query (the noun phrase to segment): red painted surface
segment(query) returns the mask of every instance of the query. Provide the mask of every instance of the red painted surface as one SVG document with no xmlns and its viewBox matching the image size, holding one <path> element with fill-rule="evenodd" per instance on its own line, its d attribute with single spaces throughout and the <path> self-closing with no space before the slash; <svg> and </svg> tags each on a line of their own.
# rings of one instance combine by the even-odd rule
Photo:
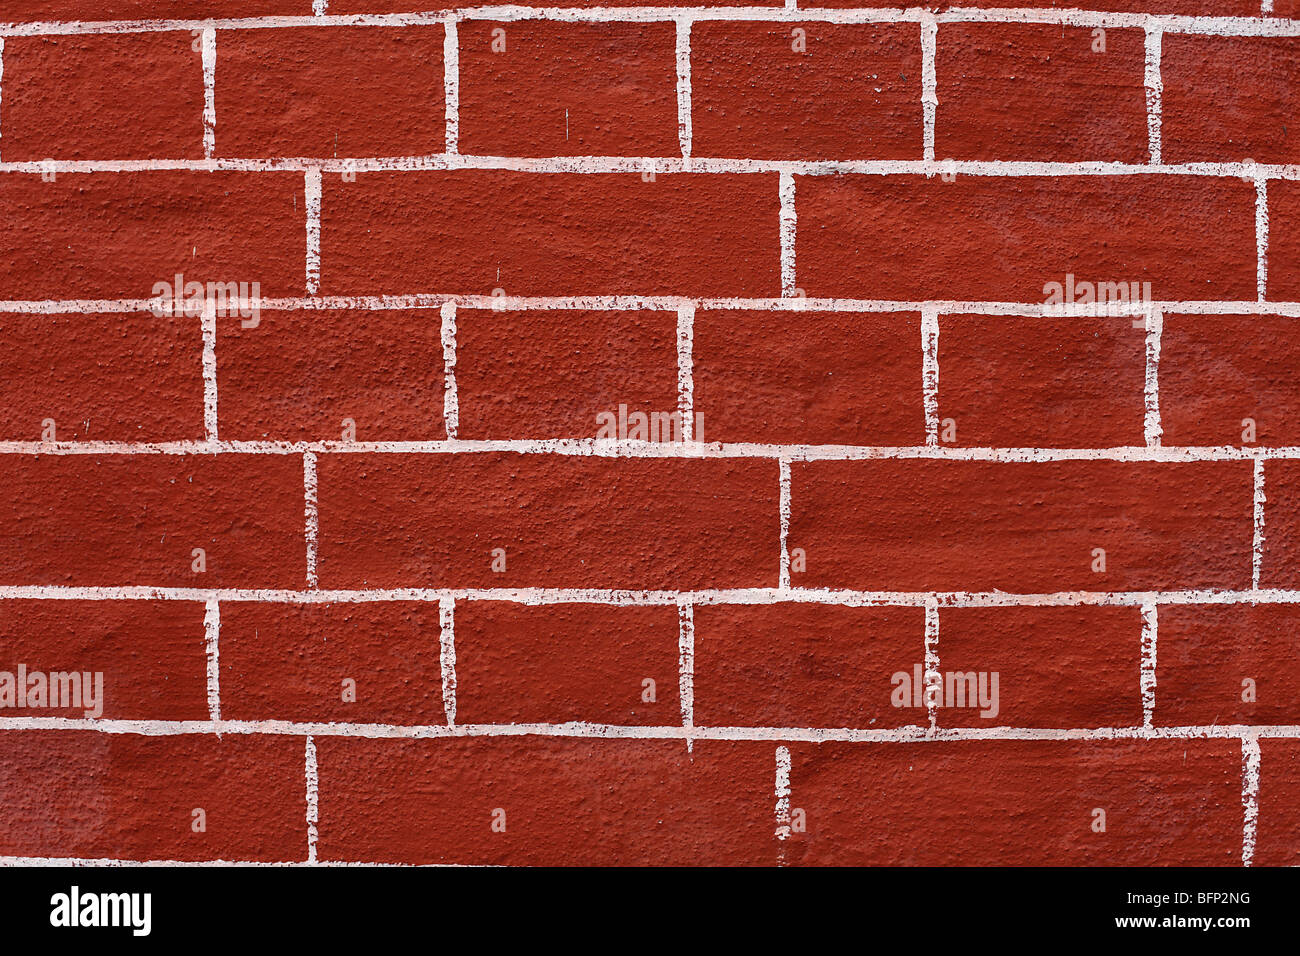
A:
<svg viewBox="0 0 1300 956">
<path fill-rule="evenodd" d="M 11 313 L 0 316 L 0 439 L 23 441 L 41 440 L 47 418 L 54 421 L 54 437 L 60 441 L 171 441 L 203 437 L 203 384 L 201 363 L 195 360 L 195 349 L 203 346 L 199 317 L 127 314 L 105 321 L 79 314 L 28 315 Z M 168 382 L 168 402 L 159 402 L 153 386 L 158 382 Z"/>
<path fill-rule="evenodd" d="M 1160 368 L 1161 418 L 1165 443 L 1180 445 L 1292 445 L 1300 442 L 1300 352 L 1293 333 L 1296 327 L 1294 318 L 1268 315 L 1180 315 L 1164 314 Z"/>
<path fill-rule="evenodd" d="M 1300 863 L 1300 677 L 1294 648 L 1300 605 L 1300 197 L 1292 123 L 1297 47 L 1294 0 L 1158 0 L 986 0 L 974 13 L 844 0 L 787 12 L 780 0 L 692 0 L 663 12 L 636 0 L 574 0 L 582 12 L 469 10 L 442 0 L 7 0 L 0 18 L 0 864 L 10 859 L 602 865 L 986 864 L 1283 865 Z M 1112 314 L 1045 310 L 1052 284 L 1150 290 Z M 178 279 L 257 301 L 161 315 L 147 302 Z M 70 697 L 74 673 L 104 695 Z M 669 433 L 636 434 L 641 415 Z"/>
<path fill-rule="evenodd" d="M 615 607 L 591 604 L 568 604 L 532 607 L 493 602 L 472 602 L 457 609 L 457 718 L 464 723 L 488 724 L 585 722 L 636 725 L 660 725 L 679 722 L 678 625 L 675 607 Z"/>
<path fill-rule="evenodd" d="M 505 24 L 486 22 L 466 22 L 459 27 L 460 143 L 463 152 L 508 156 L 605 155 L 666 156 L 678 154 L 677 110 L 675 86 L 675 30 L 672 22 L 593 24 L 522 21 Z"/>
<path fill-rule="evenodd" d="M 0 851 L 6 855 L 126 859 L 292 861 L 300 854 L 303 793 L 301 740 L 280 736 L 225 735 L 151 737 L 82 732 L 3 731 L 5 759 L 0 765 L 0 794 L 6 811 L 0 817 Z M 204 810 L 206 830 L 196 833 L 194 810 Z M 43 781 L 39 789 L 30 785 L 33 778 Z"/>
<path fill-rule="evenodd" d="M 1270 298 L 1285 299 L 1300 297 L 1300 270 L 1296 264 L 1300 255 L 1300 183 L 1288 180 L 1269 182 L 1267 197 L 1267 206 L 1269 218 L 1269 246 L 1271 267 L 1267 281 L 1267 291 Z"/>
<path fill-rule="evenodd" d="M 920 317 L 915 314 L 866 314 L 722 310 L 696 313 L 693 343 L 695 406 L 705 441 L 789 444 L 908 445 L 923 442 L 925 422 L 920 391 L 916 386 L 922 375 Z"/>
<path fill-rule="evenodd" d="M 1157 686 L 1163 690 L 1156 712 L 1158 721 L 1163 725 L 1258 724 L 1296 724 L 1300 717 L 1296 694 L 1300 679 L 1293 650 L 1297 625 L 1297 609 L 1291 605 L 1235 607 L 1187 605 L 1169 609 L 1161 615 Z"/>
<path fill-rule="evenodd" d="M 457 311 L 457 354 L 456 377 L 459 405 L 459 438 L 483 440 L 593 438 L 599 433 L 601 413 L 617 414 L 622 404 L 629 415 L 674 412 L 678 405 L 675 311 L 604 311 L 596 310 L 500 311 L 468 309 Z"/>
<path fill-rule="evenodd" d="M 958 608 L 942 613 L 941 621 L 943 651 L 940 657 L 942 672 L 999 674 L 996 715 L 988 707 L 943 709 L 940 718 L 945 726 L 977 727 L 995 725 L 1063 728 L 1129 726 L 1142 723 L 1141 700 L 1130 692 L 1140 670 L 1141 623 L 1139 610 L 1131 607 L 1018 607 L 1010 608 Z"/>
<path fill-rule="evenodd" d="M 466 455 L 338 455 L 320 460 L 320 519 L 331 534 L 321 540 L 321 584 L 333 587 L 450 587 L 687 588 L 774 586 L 778 570 L 777 468 L 773 462 L 744 459 L 615 459 L 486 453 Z M 495 549 L 505 550 L 503 570 L 493 571 Z"/>
<path fill-rule="evenodd" d="M 1146 333 L 1127 316 L 1060 318 L 956 315 L 939 318 L 938 360 L 942 378 L 938 413 L 944 424 L 940 437 L 945 445 L 1005 447 L 1102 447 L 1143 445 Z"/>
<path fill-rule="evenodd" d="M 444 438 L 442 349 L 437 319 L 425 311 L 373 311 L 344 309 L 310 311 L 264 310 L 255 319 L 234 315 L 218 317 L 216 347 L 221 436 L 233 440 L 339 440 L 351 422 L 358 441 L 410 441 Z M 186 372 L 200 374 L 196 364 Z"/>
<path fill-rule="evenodd" d="M 7 493 L 0 543 L 0 581 L 8 585 L 122 586 L 297 587 L 303 580 L 301 461 L 287 457 L 258 459 L 239 456 L 137 456 L 113 455 L 35 456 L 5 455 L 0 461 L 0 480 Z M 193 548 L 206 551 L 206 570 L 201 576 L 193 570 Z"/>
<path fill-rule="evenodd" d="M 1295 866 L 1300 857 L 1300 802 L 1296 799 L 1300 784 L 1300 747 L 1294 739 L 1261 740 L 1261 770 L 1258 848 L 1258 857 L 1260 865 L 1277 866 Z"/>
<path fill-rule="evenodd" d="M 1100 38 L 1092 28 L 1042 25 L 973 23 L 945 26 L 938 38 L 936 56 L 938 108 L 935 149 L 937 157 L 962 159 L 1143 162 L 1148 148 L 1143 66 L 1144 34 L 1140 30 L 1106 29 Z"/>
<path fill-rule="evenodd" d="M 772 838 L 771 747 L 744 743 L 697 743 L 692 753 L 673 741 L 528 739 L 508 738 L 461 740 L 323 740 L 319 752 L 321 780 L 333 782 L 323 794 L 321 844 L 321 859 L 369 859 L 387 862 L 541 865 L 619 865 L 634 860 L 647 864 L 736 865 L 775 863 L 776 850 Z M 494 810 L 504 813 L 504 833 L 492 831 Z"/>
<path fill-rule="evenodd" d="M 388 29 L 364 27 L 218 31 L 217 35 L 219 80 L 214 84 L 219 157 L 312 156 L 320 157 L 413 155 L 439 151 L 445 131 L 441 83 L 443 31 L 435 25 Z"/>
<path fill-rule="evenodd" d="M 792 748 L 792 806 L 805 810 L 808 832 L 790 837 L 788 850 L 793 862 L 826 865 L 990 865 L 1129 864 L 1231 865 L 1241 860 L 1241 748 L 1236 741 L 1005 742 L 861 747 L 831 744 Z M 1092 828 L 1096 808 L 1106 812 L 1106 831 L 1098 834 Z"/>
<path fill-rule="evenodd" d="M 1270 587 L 1296 587 L 1300 579 L 1300 464 L 1281 460 L 1268 470 L 1266 492 L 1273 504 L 1269 533 L 1264 543 L 1261 567 L 1261 584 Z"/>
<path fill-rule="evenodd" d="M 889 159 L 912 158 L 922 137 L 920 98 L 920 53 L 913 25 L 784 22 L 780 24 L 705 22 L 692 27 L 692 103 L 695 152 L 700 155 L 778 159 L 847 159 L 866 155 Z"/>
<path fill-rule="evenodd" d="M 938 177 L 841 176 L 797 177 L 800 241 L 800 284 L 810 296 L 856 296 L 887 299 L 1045 301 L 1044 283 L 1064 283 L 1067 273 L 1086 281 L 1151 282 L 1152 299 L 1252 299 L 1255 292 L 1254 188 L 1248 183 L 1226 178 L 1125 176 L 1041 177 L 958 176 L 950 183 Z"/>
<path fill-rule="evenodd" d="M 700 607 L 695 612 L 695 712 L 701 724 L 721 726 L 846 726 L 884 728 L 929 724 L 924 709 L 892 707 L 890 676 L 899 671 L 911 673 L 914 665 L 923 659 L 924 612 L 915 608 L 854 608 L 796 604 Z"/>
<path fill-rule="evenodd" d="M 6 655 L 3 669 L 12 673 L 20 662 L 34 670 L 103 674 L 102 718 L 130 720 L 205 720 L 208 716 L 204 675 L 204 606 L 199 602 L 15 600 L 0 602 L 0 636 Z M 87 716 L 87 706 L 69 706 L 27 713 L 80 719 Z"/>
<path fill-rule="evenodd" d="M 790 544 L 808 550 L 806 586 L 862 588 L 872 590 L 1001 590 L 1032 593 L 1078 590 L 1124 590 L 1249 587 L 1251 568 L 1250 465 L 1242 462 L 1134 463 L 1104 461 L 1005 463 L 888 460 L 808 463 L 793 466 Z M 1097 547 L 1106 550 L 1105 570 L 1093 571 Z"/>
<path fill-rule="evenodd" d="M 1300 67 L 1300 48 L 1294 38 L 1186 36 L 1174 34 L 1162 43 L 1162 58 L 1165 159 L 1170 162 L 1254 160 L 1261 163 L 1293 163 L 1300 157 L 1293 137 L 1288 138 L 1288 118 L 1298 106 L 1293 81 Z"/>
<path fill-rule="evenodd" d="M 328 604 L 306 606 L 251 602 L 229 602 L 222 605 L 220 672 L 223 717 L 238 720 L 335 721 L 359 723 L 426 724 L 442 722 L 443 714 L 439 660 L 427 653 L 428 641 L 438 642 L 438 610 L 435 604 L 396 602 L 360 605 Z"/>
<path fill-rule="evenodd" d="M 0 181 L 0 238 L 5 250 L 5 268 L 0 277 L 0 294 L 6 299 L 151 298 L 156 282 L 172 283 L 179 272 L 187 282 L 258 282 L 263 296 L 299 293 L 303 282 L 303 226 L 297 210 L 303 209 L 303 177 L 282 173 L 159 171 L 61 174 L 51 183 L 35 173 L 6 173 Z"/>
<path fill-rule="evenodd" d="M 777 178 L 776 174 L 658 175 L 649 183 L 639 173 L 544 174 L 491 170 L 362 173 L 349 183 L 335 173 L 324 175 L 321 292 L 338 295 L 425 293 L 454 289 L 463 294 L 489 296 L 498 288 L 509 297 L 626 294 L 725 296 L 774 296 L 780 292 Z"/>
<path fill-rule="evenodd" d="M 3 87 L 4 159 L 14 161 L 54 158 L 77 160 L 172 158 L 202 159 L 203 82 L 201 60 L 188 32 L 145 33 L 11 38 L 5 42 Z M 58 123 L 48 122 L 51 116 L 61 117 Z"/>
</svg>

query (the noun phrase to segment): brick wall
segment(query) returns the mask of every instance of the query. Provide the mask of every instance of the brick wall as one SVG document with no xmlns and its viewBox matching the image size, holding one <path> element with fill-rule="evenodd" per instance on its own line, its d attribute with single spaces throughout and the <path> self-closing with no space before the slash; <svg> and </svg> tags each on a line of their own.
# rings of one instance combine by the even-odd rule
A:
<svg viewBox="0 0 1300 956">
<path fill-rule="evenodd" d="M 1084 12 L 1018 0 L 931 11 L 887 3 L 519 6 L 458 10 L 419 0 L 7 0 L 0 35 L 0 858 L 51 860 L 458 863 L 1283 864 L 1300 862 L 1300 345 L 1300 140 L 1287 137 L 1300 73 L 1300 23 L 1280 0 L 1101 0 Z"/>
</svg>

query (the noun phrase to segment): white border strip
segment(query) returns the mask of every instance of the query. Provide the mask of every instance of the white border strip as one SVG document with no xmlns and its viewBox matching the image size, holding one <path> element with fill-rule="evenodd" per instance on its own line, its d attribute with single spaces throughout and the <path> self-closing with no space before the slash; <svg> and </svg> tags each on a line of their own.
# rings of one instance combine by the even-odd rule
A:
<svg viewBox="0 0 1300 956">
<path fill-rule="evenodd" d="M 922 75 L 921 79 L 923 118 L 923 156 L 926 161 L 933 161 L 935 157 L 935 128 L 938 102 L 937 95 L 936 62 L 937 34 L 938 26 L 934 14 L 928 11 L 923 13 L 920 21 L 921 27 Z"/>
<path fill-rule="evenodd" d="M 319 532 L 317 457 L 315 453 L 308 451 L 303 454 L 304 488 L 305 544 L 306 554 L 306 580 L 308 588 L 314 589 L 318 587 L 317 565 Z"/>
<path fill-rule="evenodd" d="M 678 601 L 679 633 L 678 637 L 679 653 L 679 699 L 683 730 L 689 747 L 692 742 L 692 732 L 695 726 L 694 709 L 694 679 L 695 639 L 694 606 L 688 600 Z"/>
<path fill-rule="evenodd" d="M 457 696 L 455 629 L 455 598 L 445 597 L 439 601 L 441 688 L 445 714 L 448 727 L 455 727 L 457 711 Z"/>
<path fill-rule="evenodd" d="M 454 442 L 457 438 L 459 413 L 458 390 L 455 371 L 457 360 L 457 307 L 455 302 L 446 302 L 441 307 L 440 313 L 441 325 L 441 342 L 443 350 L 444 400 L 443 407 L 445 431 L 448 442 Z"/>
<path fill-rule="evenodd" d="M 1159 366 L 1162 344 L 1163 322 L 1163 313 L 1153 309 L 1145 317 L 1146 333 L 1145 342 L 1144 401 L 1144 440 L 1148 449 L 1158 449 L 1162 444 L 1163 430 L 1159 399 Z"/>
<path fill-rule="evenodd" d="M 307 295 L 314 296 L 319 292 L 320 283 L 322 176 L 320 168 L 306 170 L 304 186 L 306 229 L 306 261 L 305 270 Z"/>
<path fill-rule="evenodd" d="M 447 154 L 452 155 L 457 154 L 459 147 L 459 48 L 457 20 L 448 18 L 445 23 L 445 31 L 443 52 L 444 66 L 445 132 L 445 149 Z"/>
<path fill-rule="evenodd" d="M 420 293 L 380 296 L 265 297 L 239 300 L 236 304 L 271 311 L 440 309 L 449 302 L 462 309 L 531 310 L 676 310 L 687 304 L 701 310 L 814 311 L 888 313 L 933 311 L 948 318 L 959 318 L 965 314 L 1034 317 L 1098 317 L 1097 309 L 1084 305 L 1050 306 L 1044 303 L 988 300 L 882 300 L 845 298 L 763 297 L 695 298 L 689 296 L 621 295 L 561 296 L 497 296 Z M 1261 302 L 1254 298 L 1247 300 L 1167 300 L 1118 304 L 1104 316 L 1142 318 L 1150 311 L 1190 314 L 1245 314 L 1300 318 L 1300 301 Z M 0 312 L 16 314 L 110 314 L 152 311 L 159 304 L 157 299 L 120 298 L 114 299 L 0 300 Z"/>
<path fill-rule="evenodd" d="M 828 160 L 787 160 L 714 157 L 632 156 L 573 156 L 525 157 L 437 153 L 405 156 L 301 157 L 216 157 L 202 160 L 175 158 L 78 160 L 60 159 L 0 162 L 0 173 L 56 173 L 62 175 L 110 172 L 186 171 L 199 172 L 304 172 L 312 168 L 331 173 L 494 170 L 554 174 L 663 173 L 704 175 L 782 173 L 805 176 L 869 175 L 874 176 L 933 176 L 942 174 L 1002 178 L 1037 177 L 1147 176 L 1151 175 L 1232 178 L 1252 183 L 1257 179 L 1300 179 L 1300 164 L 1262 164 L 1251 162 L 1197 162 L 1157 165 L 1103 161 L 901 160 L 870 159 Z"/>
<path fill-rule="evenodd" d="M 208 298 L 205 303 L 201 321 L 201 329 L 203 344 L 201 362 L 204 387 L 204 429 L 206 442 L 210 444 L 218 442 L 218 405 L 216 348 L 217 328 L 216 301 L 212 298 Z"/>
<path fill-rule="evenodd" d="M 1147 603 L 1142 606 L 1141 658 L 1140 671 L 1140 691 L 1143 714 L 1143 727 L 1149 729 L 1153 727 L 1156 702 L 1157 666 L 1158 610 L 1155 603 Z"/>
<path fill-rule="evenodd" d="M 1263 459 L 1258 459 L 1254 462 L 1253 475 L 1253 531 L 1252 554 L 1252 589 L 1256 591 L 1260 589 L 1263 556 L 1265 540 L 1265 508 L 1266 502 L 1264 464 Z"/>
<path fill-rule="evenodd" d="M 1245 733 L 1242 737 L 1242 763 L 1243 767 L 1242 780 L 1243 832 L 1242 866 L 1247 867 L 1252 866 L 1256 845 L 1259 806 L 1261 752 L 1257 736 Z"/>
<path fill-rule="evenodd" d="M 307 826 L 307 863 L 317 863 L 319 796 L 319 781 L 316 749 L 313 736 L 307 735 L 305 745 L 306 822 Z"/>
<path fill-rule="evenodd" d="M 690 161 L 693 145 L 692 106 L 692 83 L 690 33 L 691 23 L 686 19 L 677 19 L 676 24 L 676 88 L 678 123 L 678 131 L 680 150 L 684 161 Z"/>
<path fill-rule="evenodd" d="M 678 409 L 681 420 L 681 436 L 684 442 L 691 442 L 695 440 L 694 427 L 695 422 L 694 397 L 694 333 L 695 309 L 692 304 L 681 305 L 677 311 L 676 343 L 677 355 Z"/>
<path fill-rule="evenodd" d="M 215 94 L 216 42 L 215 30 L 209 25 L 201 30 L 201 53 L 204 95 L 203 130 L 203 147 L 205 159 L 213 159 L 215 152 L 215 139 L 216 117 Z"/>
<path fill-rule="evenodd" d="M 206 694 L 210 720 L 215 724 L 221 721 L 219 664 L 220 611 L 218 599 L 214 597 L 207 601 L 205 610 L 204 623 L 206 666 Z"/>
<path fill-rule="evenodd" d="M 554 738 L 649 740 L 698 740 L 771 743 L 832 742 L 873 744 L 988 741 L 1095 741 L 1275 738 L 1300 739 L 1300 725 L 1200 725 L 1145 728 L 1132 726 L 1090 728 L 994 727 L 931 729 L 913 725 L 894 729 L 827 727 L 736 727 L 614 725 L 579 722 L 556 724 L 516 724 L 400 725 L 373 723 L 299 722 L 275 720 L 234 721 L 99 720 L 74 718 L 5 718 L 0 718 L 0 731 L 83 731 L 161 737 L 188 735 L 251 735 L 351 737 L 369 739 L 428 739 L 536 736 Z"/>
<path fill-rule="evenodd" d="M 1151 165 L 1160 166 L 1162 162 L 1162 107 L 1163 92 L 1162 69 L 1162 28 L 1154 23 L 1147 23 L 1145 33 L 1144 58 L 1144 77 L 1147 112 L 1148 141 Z"/>
<path fill-rule="evenodd" d="M 796 191 L 794 174 L 783 170 L 779 176 L 779 232 L 780 254 L 781 294 L 784 298 L 798 297 L 796 270 L 796 249 L 797 215 L 795 203 Z"/>
<path fill-rule="evenodd" d="M 938 408 L 939 368 L 938 346 L 940 333 L 938 314 L 935 309 L 923 309 L 922 314 L 922 404 L 924 415 L 925 445 L 932 448 L 939 447 L 939 428 L 940 422 Z"/>
<path fill-rule="evenodd" d="M 1046 593 L 951 591 L 927 592 L 838 590 L 803 588 L 742 588 L 691 591 L 521 588 L 509 589 L 445 589 L 423 588 L 348 590 L 216 589 L 136 586 L 106 587 L 30 585 L 0 586 L 0 600 L 72 600 L 81 601 L 156 600 L 284 603 L 288 604 L 346 604 L 396 602 L 493 601 L 531 605 L 590 603 L 624 606 L 671 605 L 687 602 L 693 605 L 760 605 L 790 602 L 858 607 L 924 607 L 932 603 L 939 607 L 1059 607 L 1259 604 L 1300 604 L 1300 590 L 1249 589 L 1107 592 L 1069 591 Z"/>
<path fill-rule="evenodd" d="M 1265 178 L 1255 178 L 1256 197 L 1255 210 L 1257 268 L 1256 272 L 1257 298 L 1260 302 L 1266 301 L 1267 296 L 1269 225 L 1269 219 L 1267 193 L 1267 184 Z"/>
</svg>

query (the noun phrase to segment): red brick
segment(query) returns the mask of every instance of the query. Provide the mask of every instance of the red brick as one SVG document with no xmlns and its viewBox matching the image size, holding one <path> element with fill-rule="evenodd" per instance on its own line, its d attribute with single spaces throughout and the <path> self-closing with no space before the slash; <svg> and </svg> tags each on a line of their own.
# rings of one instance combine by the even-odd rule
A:
<svg viewBox="0 0 1300 956">
<path fill-rule="evenodd" d="M 272 173 L 150 171 L 58 175 L 56 182 L 43 182 L 39 174 L 6 174 L 0 178 L 0 292 L 5 299 L 152 298 L 156 282 L 172 283 L 179 272 L 187 282 L 259 282 L 262 296 L 302 295 L 306 249 L 302 174 Z"/>
<path fill-rule="evenodd" d="M 890 300 L 983 300 L 1043 302 L 1045 282 L 1064 282 L 1067 273 L 1090 282 L 1150 282 L 1153 299 L 1242 299 L 1255 297 L 1256 251 L 1253 185 L 1236 179 L 1220 177 L 1156 176 L 991 177 L 958 175 L 951 183 L 939 177 L 843 175 L 797 177 L 797 284 L 813 297 L 866 297 Z"/>
<path fill-rule="evenodd" d="M 1300 344 L 1295 343 L 1296 318 L 1261 315 L 1164 315 L 1159 370 L 1159 403 L 1165 445 L 1300 445 Z M 1245 441 L 1245 419 L 1254 421 L 1254 441 Z"/>
<path fill-rule="evenodd" d="M 459 148 L 462 153 L 510 156 L 603 155 L 663 156 L 680 155 L 676 93 L 675 26 L 671 21 L 632 23 L 585 23 L 534 21 L 462 21 L 459 25 Z M 492 49 L 503 33 L 506 49 L 499 53 Z"/>
<path fill-rule="evenodd" d="M 892 676 L 899 671 L 911 674 L 915 664 L 924 662 L 924 611 L 918 608 L 879 608 L 794 603 L 770 605 L 704 605 L 695 607 L 694 720 L 700 726 L 832 727 L 875 729 L 928 725 L 927 710 L 891 706 Z"/>
<path fill-rule="evenodd" d="M 1300 741 L 1293 739 L 1260 739 L 1260 772 L 1256 848 L 1253 861 L 1256 866 L 1294 866 L 1300 863 Z"/>
<path fill-rule="evenodd" d="M 924 442 L 925 417 L 922 402 L 922 343 L 919 315 L 730 310 L 695 313 L 693 355 L 694 406 L 706 441 L 794 444 L 909 445 Z"/>
<path fill-rule="evenodd" d="M 8 0 L 0 22 L 100 21 L 170 19 L 193 20 L 284 15 L 291 16 L 308 16 L 312 14 L 311 0 Z M 352 0 L 358 3 L 374 6 L 373 0 Z M 340 0 L 333 0 L 336 7 Z"/>
<path fill-rule="evenodd" d="M 1300 461 L 1277 459 L 1264 463 L 1264 513 L 1263 546 L 1260 565 L 1260 585 L 1266 588 L 1300 588 Z"/>
<path fill-rule="evenodd" d="M 1160 607 L 1158 614 L 1157 684 L 1155 716 L 1158 723 L 1167 726 L 1230 724 L 1300 724 L 1300 668 L 1294 652 L 1295 634 L 1300 623 L 1300 609 L 1289 604 L 1241 605 L 1176 605 Z M 1245 680 L 1254 681 L 1255 702 L 1242 700 Z"/>
<path fill-rule="evenodd" d="M 568 310 L 533 310 L 525 311 L 457 310 L 456 381 L 459 406 L 458 438 L 472 439 L 593 438 L 601 431 L 601 413 L 618 414 L 620 405 L 627 405 L 627 414 L 674 413 L 678 408 L 676 311 Z"/>
<path fill-rule="evenodd" d="M 1294 163 L 1300 154 L 1295 142 L 1287 143 L 1287 118 L 1300 109 L 1300 96 L 1295 91 L 1295 80 L 1300 77 L 1300 46 L 1294 37 L 1222 37 L 1187 34 L 1164 34 L 1161 47 L 1162 105 L 1162 158 L 1168 163 L 1206 161 L 1227 162 L 1251 159 L 1263 163 Z"/>
<path fill-rule="evenodd" d="M 709 296 L 774 296 L 780 293 L 778 187 L 776 174 L 659 174 L 654 182 L 643 181 L 640 173 L 558 174 L 468 170 L 447 172 L 358 173 L 355 183 L 326 175 L 322 235 L 322 292 L 329 294 L 437 292 L 489 295 L 498 287 L 511 296 L 634 294 Z"/>
<path fill-rule="evenodd" d="M 0 144 L 6 162 L 47 159 L 96 160 L 159 158 L 199 159 L 203 157 L 203 83 L 201 59 L 186 31 L 9 38 L 4 47 L 3 138 Z"/>
<path fill-rule="evenodd" d="M 1143 715 L 1140 692 L 1141 614 L 1136 607 L 1061 606 L 1026 607 L 944 608 L 940 611 L 938 649 L 940 673 L 986 673 L 990 691 L 992 673 L 998 673 L 997 714 L 983 715 L 993 708 L 954 707 L 951 698 L 936 712 L 939 727 L 977 727 L 1004 726 L 1060 728 L 1140 726 Z"/>
<path fill-rule="evenodd" d="M 445 722 L 441 683 L 439 606 L 433 602 L 385 602 L 350 604 L 298 604 L 223 602 L 221 606 L 220 677 L 222 715 L 225 719 L 398 724 L 440 724 Z M 355 681 L 355 701 L 344 701 L 344 680 Z"/>
<path fill-rule="evenodd" d="M 804 160 L 845 159 L 922 159 L 921 53 L 916 24 L 833 24 L 821 22 L 752 22 L 698 21 L 691 28 L 693 154 L 701 156 Z"/>
<path fill-rule="evenodd" d="M 475 724 L 590 722 L 626 725 L 676 725 L 682 723 L 678 691 L 678 613 L 675 606 L 619 606 L 588 604 L 519 605 L 499 602 L 461 602 L 455 609 L 457 722 Z M 646 680 L 654 681 L 654 701 L 645 701 Z"/>
<path fill-rule="evenodd" d="M 789 546 L 806 548 L 808 568 L 804 586 L 897 590 L 1002 590 L 1020 593 L 1236 587 L 1249 587 L 1251 571 L 1252 476 L 1249 462 L 1144 463 L 1083 460 L 1047 462 L 938 461 L 900 459 L 793 463 Z M 1106 550 L 1106 572 L 1092 572 L 1096 548 Z"/>
<path fill-rule="evenodd" d="M 290 587 L 302 584 L 305 568 L 302 461 L 298 456 L 85 456 L 5 456 L 0 461 L 0 485 L 6 489 L 6 506 L 0 534 L 0 583 L 18 585 L 249 587 Z M 206 550 L 206 573 L 191 571 L 194 548 Z"/>
<path fill-rule="evenodd" d="M 199 318 L 156 318 L 150 314 L 27 314 L 0 315 L 0 437 L 12 440 L 45 440 L 45 420 L 55 420 L 55 440 L 142 441 L 149 442 L 203 438 L 202 336 Z"/>
<path fill-rule="evenodd" d="M 1143 445 L 1146 329 L 1134 327 L 1130 316 L 1048 318 L 974 315 L 940 316 L 938 410 L 941 440 L 946 444 L 952 427 L 956 445 L 1008 447 L 1095 447 Z"/>
<path fill-rule="evenodd" d="M 87 731 L 5 731 L 0 737 L 8 759 L 0 763 L 0 855 L 139 860 L 244 860 L 266 862 L 298 861 L 306 858 L 304 742 L 298 737 L 227 735 L 141 736 Z M 205 810 L 206 831 L 193 832 L 194 809 Z"/>
<path fill-rule="evenodd" d="M 791 806 L 806 813 L 807 833 L 794 833 L 785 844 L 788 862 L 815 865 L 1041 866 L 1072 865 L 1238 865 L 1242 853 L 1241 748 L 1237 740 L 1155 740 L 1151 741 L 1002 741 L 869 745 L 822 744 L 792 747 Z M 1094 809 L 1105 810 L 1105 832 L 1093 832 Z"/>
<path fill-rule="evenodd" d="M 935 154 L 939 159 L 1144 162 L 1149 158 L 1144 80 L 1144 34 L 1143 30 L 1105 29 L 1105 52 L 1093 52 L 1100 39 L 1093 28 L 1029 24 L 943 24 L 937 35 L 936 68 L 938 109 L 935 124 Z"/>
<path fill-rule="evenodd" d="M 634 589 L 775 586 L 778 571 L 779 533 L 777 514 L 778 476 L 775 462 L 750 459 L 619 459 L 556 455 L 482 453 L 465 455 L 323 455 L 318 464 L 321 538 L 318 565 L 322 586 L 383 587 L 426 585 L 445 587 L 598 587 Z M 492 573 L 493 548 L 506 551 L 506 571 Z"/>
<path fill-rule="evenodd" d="M 0 669 L 15 674 L 20 663 L 30 672 L 102 673 L 101 717 L 108 720 L 207 720 L 204 604 L 178 601 L 79 601 L 74 600 L 0 600 Z M 4 717 L 88 717 L 87 708 L 51 708 L 47 710 L 16 709 L 0 711 Z"/>
<path fill-rule="evenodd" d="M 265 310 L 254 320 L 234 316 L 218 318 L 217 356 L 219 392 L 219 434 L 226 440 L 340 440 L 350 419 L 358 441 L 442 440 L 446 437 L 443 416 L 443 356 L 440 315 L 436 309 L 418 310 Z"/>
<path fill-rule="evenodd" d="M 690 752 L 680 741 L 483 738 L 410 741 L 321 738 L 317 741 L 321 784 L 319 853 L 322 860 L 521 865 L 733 865 L 774 863 L 774 758 L 772 745 L 697 741 Z M 504 811 L 506 832 L 492 832 L 494 811 Z"/>
<path fill-rule="evenodd" d="M 1267 299 L 1289 301 L 1300 299 L 1300 233 L 1300 181 L 1273 179 L 1267 183 L 1267 209 L 1269 220 L 1267 259 L 1268 266 L 1267 285 Z"/>
<path fill-rule="evenodd" d="M 407 156 L 444 152 L 445 132 L 442 52 L 445 29 L 439 24 L 396 27 L 312 27 L 219 31 L 217 38 L 217 63 L 215 88 L 217 154 L 224 156 Z"/>
</svg>

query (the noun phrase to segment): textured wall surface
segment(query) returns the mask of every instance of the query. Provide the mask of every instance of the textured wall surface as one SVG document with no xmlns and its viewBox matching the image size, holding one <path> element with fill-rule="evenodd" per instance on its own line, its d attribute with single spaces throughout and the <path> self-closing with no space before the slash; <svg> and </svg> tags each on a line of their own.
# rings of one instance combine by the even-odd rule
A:
<svg viewBox="0 0 1300 956">
<path fill-rule="evenodd" d="M 0 12 L 0 862 L 63 860 L 565 864 L 1297 864 L 1300 857 L 1300 145 L 1300 24 L 1291 0 L 1098 0 L 1070 10 L 1028 0 L 929 9 L 848 1 L 441 8 L 427 0 L 4 0 Z"/>
</svg>

